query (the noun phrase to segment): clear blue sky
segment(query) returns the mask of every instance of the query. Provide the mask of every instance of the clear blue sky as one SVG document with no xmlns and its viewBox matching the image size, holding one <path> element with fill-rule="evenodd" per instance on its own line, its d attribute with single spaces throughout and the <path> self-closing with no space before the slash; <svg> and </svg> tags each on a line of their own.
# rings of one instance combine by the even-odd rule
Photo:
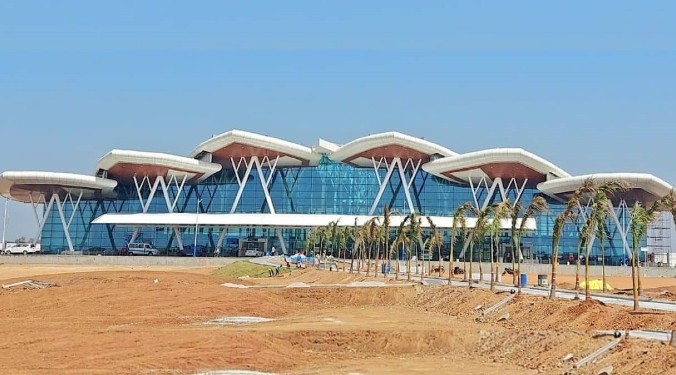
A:
<svg viewBox="0 0 676 375">
<path fill-rule="evenodd" d="M 3 137 L 0 170 L 40 170 L 92 173 L 96 161 L 112 147 L 185 154 L 209 136 L 235 128 L 268 134 L 310 145 L 320 137 L 339 143 L 370 133 L 395 130 L 432 140 L 459 152 L 502 146 L 519 146 L 538 154 L 574 174 L 608 171 L 650 172 L 676 185 L 674 141 L 676 137 L 676 2 L 584 1 L 547 2 L 539 1 L 400 2 L 396 1 L 238 1 L 162 2 L 152 1 L 0 1 L 0 130 Z M 30 208 L 11 202 L 8 238 L 35 233 L 34 220 Z"/>
</svg>

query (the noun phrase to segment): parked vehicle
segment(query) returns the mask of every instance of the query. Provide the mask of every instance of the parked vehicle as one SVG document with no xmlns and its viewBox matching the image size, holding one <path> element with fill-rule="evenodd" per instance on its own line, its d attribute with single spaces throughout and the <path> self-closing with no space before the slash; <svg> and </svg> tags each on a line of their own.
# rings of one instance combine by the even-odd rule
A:
<svg viewBox="0 0 676 375">
<path fill-rule="evenodd" d="M 41 252 L 40 245 L 32 244 L 14 244 L 13 246 L 9 247 L 5 250 L 4 249 L 4 254 L 8 255 L 19 254 L 25 254 L 23 255 L 32 254 L 36 254 Z"/>
<path fill-rule="evenodd" d="M 152 245 L 145 243 L 130 243 L 127 248 L 126 254 L 130 256 L 137 255 L 147 255 L 152 256 L 159 255 L 159 250 L 152 247 Z"/>
</svg>

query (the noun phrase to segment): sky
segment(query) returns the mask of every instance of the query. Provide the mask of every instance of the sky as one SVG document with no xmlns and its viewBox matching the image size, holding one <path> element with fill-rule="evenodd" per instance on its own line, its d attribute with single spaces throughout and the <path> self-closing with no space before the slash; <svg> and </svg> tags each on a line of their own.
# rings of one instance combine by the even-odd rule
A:
<svg viewBox="0 0 676 375">
<path fill-rule="evenodd" d="M 544 157 L 574 175 L 598 172 L 647 172 L 676 185 L 674 142 L 676 138 L 676 2 L 670 1 L 512 1 L 201 1 L 197 2 L 147 1 L 0 1 L 0 170 L 40 170 L 91 174 L 98 159 L 113 147 L 187 155 L 197 144 L 214 135 L 235 128 L 265 134 L 311 146 L 319 138 L 339 143 L 382 131 L 397 131 L 431 140 L 459 153 L 496 147 L 520 147 Z M 9 202 L 6 239 L 34 235 L 36 225 L 30 205 Z"/>
</svg>

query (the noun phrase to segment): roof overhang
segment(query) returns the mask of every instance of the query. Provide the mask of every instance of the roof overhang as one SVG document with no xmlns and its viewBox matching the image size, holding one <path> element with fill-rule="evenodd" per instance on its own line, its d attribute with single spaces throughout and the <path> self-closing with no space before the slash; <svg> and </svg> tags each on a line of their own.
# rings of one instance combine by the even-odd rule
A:
<svg viewBox="0 0 676 375">
<path fill-rule="evenodd" d="M 200 226 L 255 226 L 289 228 L 298 227 L 309 228 L 328 225 L 329 223 L 336 222 L 342 227 L 355 225 L 355 219 L 357 225 L 361 226 L 373 218 L 373 216 L 363 215 L 296 214 L 269 214 L 265 213 L 245 214 L 206 214 L 184 213 L 161 213 L 115 214 L 111 213 L 102 215 L 94 220 L 93 224 L 113 224 L 123 226 L 148 226 L 163 227 L 167 226 L 186 227 L 194 227 L 196 223 Z M 448 229 L 453 227 L 453 217 L 444 217 L 430 216 L 433 222 L 437 228 Z M 391 228 L 397 228 L 405 218 L 404 216 L 390 216 Z M 527 219 L 525 227 L 529 230 L 536 230 L 536 224 L 535 219 Z M 476 218 L 466 218 L 466 228 L 473 228 L 476 224 Z M 503 229 L 511 229 L 511 219 L 505 219 L 500 221 Z M 429 224 L 423 216 L 420 227 L 428 228 Z M 519 218 L 517 225 L 521 222 Z M 379 218 L 381 223 L 383 218 Z"/>
<path fill-rule="evenodd" d="M 611 198 L 614 203 L 618 203 L 621 199 L 625 201 L 630 205 L 637 201 L 643 202 L 645 204 L 651 204 L 655 201 L 669 194 L 673 189 L 671 185 L 660 179 L 650 174 L 636 173 L 601 173 L 595 174 L 556 179 L 539 184 L 537 188 L 545 194 L 558 199 L 566 199 L 590 177 L 594 182 L 601 184 L 612 181 L 624 182 L 630 187 L 625 191 L 615 193 Z"/>
<path fill-rule="evenodd" d="M 232 130 L 213 137 L 201 143 L 189 154 L 193 158 L 202 158 L 206 154 L 210 155 L 210 161 L 231 167 L 231 158 L 237 163 L 240 158 L 249 158 L 255 156 L 262 158 L 276 159 L 278 156 L 277 166 L 303 166 L 316 164 L 322 156 L 312 152 L 311 148 L 276 138 L 238 130 Z"/>
<path fill-rule="evenodd" d="M 131 181 L 134 176 L 147 176 L 152 178 L 158 176 L 169 178 L 172 176 L 179 178 L 187 177 L 188 181 L 201 181 L 219 171 L 222 167 L 221 165 L 185 157 L 163 153 L 148 152 L 114 149 L 102 157 L 96 165 L 96 174 L 99 175 L 100 171 L 106 171 L 107 177 L 113 179 L 121 181 Z"/>
<path fill-rule="evenodd" d="M 396 157 L 404 159 L 422 160 L 424 163 L 437 157 L 444 157 L 457 155 L 458 154 L 444 147 L 426 140 L 397 132 L 385 132 L 356 139 L 340 147 L 334 152 L 330 156 L 333 161 L 350 163 L 357 166 L 364 167 L 373 165 L 372 157 L 377 161 L 382 158 L 390 160 Z"/>
<path fill-rule="evenodd" d="M 69 193 L 78 196 L 82 194 L 82 199 L 105 198 L 111 198 L 115 196 L 114 189 L 117 185 L 117 181 L 85 175 L 65 173 L 30 171 L 7 171 L 0 174 L 0 195 L 13 200 L 28 203 L 38 203 L 54 194 L 64 197 Z"/>
<path fill-rule="evenodd" d="M 550 162 L 534 154 L 520 148 L 499 148 L 479 151 L 438 159 L 423 165 L 423 170 L 436 176 L 454 181 L 468 182 L 471 180 L 475 182 L 483 178 L 493 180 L 497 178 L 515 178 L 519 180 L 527 180 L 532 186 L 552 178 L 571 177 L 568 173 Z"/>
</svg>

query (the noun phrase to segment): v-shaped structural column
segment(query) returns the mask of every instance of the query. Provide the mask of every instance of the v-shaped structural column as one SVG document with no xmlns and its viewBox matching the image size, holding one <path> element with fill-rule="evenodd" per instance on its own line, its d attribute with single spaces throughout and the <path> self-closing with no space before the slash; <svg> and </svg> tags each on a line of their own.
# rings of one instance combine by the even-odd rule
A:
<svg viewBox="0 0 676 375">
<path fill-rule="evenodd" d="M 369 215 L 373 215 L 375 212 L 384 192 L 388 185 L 395 169 L 398 169 L 401 182 L 406 198 L 410 213 L 415 212 L 415 208 L 410 191 L 422 161 L 420 160 L 406 159 L 406 163 L 402 163 L 402 158 L 396 157 L 389 161 L 382 156 L 376 163 L 376 159 L 372 157 L 374 170 L 379 186 L 379 190 L 369 211 Z M 382 167 L 386 168 L 386 174 L 382 179 L 379 172 Z M 406 175 L 407 170 L 411 171 L 410 180 Z"/>
<path fill-rule="evenodd" d="M 140 182 L 136 175 L 133 178 L 140 204 L 142 209 L 142 213 L 147 213 L 159 187 L 163 194 L 168 212 L 173 214 L 188 177 L 187 174 L 181 176 L 177 175 L 170 175 L 167 181 L 163 176 L 156 176 L 153 182 L 149 176 L 144 176 Z M 180 250 L 184 249 L 183 248 L 182 236 L 178 227 L 173 228 Z M 141 228 L 135 227 L 130 242 L 134 242 Z M 176 187 L 176 191 L 172 198 L 170 191 L 172 187 Z M 150 192 L 144 198 L 144 191 L 146 187 Z"/>
<path fill-rule="evenodd" d="M 69 250 L 73 253 L 74 249 L 73 244 L 70 236 L 69 229 L 77 213 L 82 196 L 82 192 L 80 192 L 75 201 L 70 193 L 67 193 L 62 201 L 58 194 L 52 194 L 48 202 L 45 196 L 41 193 L 37 201 L 34 201 L 32 194 L 30 197 L 38 227 L 37 233 L 35 237 L 37 242 L 39 240 L 46 221 L 53 208 L 54 204 L 56 204 L 57 209 Z M 71 213 L 66 221 L 65 210 L 67 201 L 70 205 Z M 38 206 L 44 205 L 44 209 L 41 214 L 38 211 Z"/>
<path fill-rule="evenodd" d="M 498 177 L 491 181 L 486 177 L 481 177 L 478 183 L 474 183 L 473 179 L 469 179 L 470 186 L 472 193 L 475 208 L 482 210 L 486 209 L 495 196 L 497 192 L 503 202 L 509 202 L 511 192 L 515 197 L 513 205 L 519 202 L 528 182 L 528 179 L 518 180 L 515 178 L 511 178 L 506 186 L 502 178 Z M 463 256 L 469 245 L 469 241 L 465 241 L 460 256 Z M 519 249 L 519 259 L 522 259 L 521 249 Z"/>
<path fill-rule="evenodd" d="M 231 158 L 231 162 L 239 188 L 237 192 L 231 208 L 230 213 L 235 213 L 243 192 L 253 168 L 255 165 L 270 213 L 275 214 L 275 209 L 270 195 L 269 188 L 271 182 L 279 159 L 279 156 L 272 160 L 266 156 L 262 158 L 253 155 L 249 160 L 243 157 L 236 164 L 233 158 Z M 263 169 L 264 165 L 269 171 L 267 177 Z M 244 173 L 240 178 L 240 170 L 244 168 Z"/>
<path fill-rule="evenodd" d="M 610 216 L 616 226 L 618 234 L 620 235 L 622 241 L 624 252 L 631 257 L 632 253 L 629 243 L 628 238 L 630 231 L 632 221 L 629 208 L 625 200 L 621 200 L 617 208 L 613 206 L 610 200 L 608 202 Z"/>
</svg>

